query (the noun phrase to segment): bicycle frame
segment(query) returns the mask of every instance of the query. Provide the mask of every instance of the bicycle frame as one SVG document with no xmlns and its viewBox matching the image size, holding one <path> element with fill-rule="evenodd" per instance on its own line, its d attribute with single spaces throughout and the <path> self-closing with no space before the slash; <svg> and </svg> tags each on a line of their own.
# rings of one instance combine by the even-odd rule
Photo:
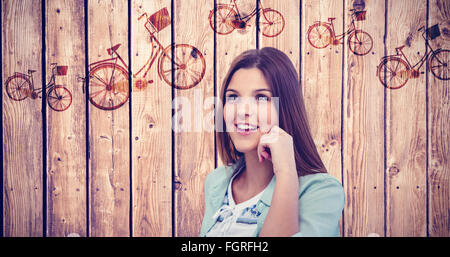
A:
<svg viewBox="0 0 450 257">
<path fill-rule="evenodd" d="M 52 75 L 49 82 L 47 83 L 45 87 L 45 90 L 49 89 L 55 85 L 55 77 L 56 65 L 54 65 L 54 66 L 52 69 Z M 26 76 L 30 78 L 31 78 L 31 87 L 33 88 L 33 92 L 40 93 L 44 90 L 44 88 L 43 87 L 35 89 L 34 88 L 34 80 L 32 74 L 25 74 L 17 72 L 14 73 Z"/>
<path fill-rule="evenodd" d="M 152 50 L 150 55 L 147 61 L 139 70 L 139 71 L 133 74 L 132 74 L 134 79 L 135 78 L 143 71 L 146 66 L 147 68 L 143 76 L 145 78 L 147 74 L 156 59 L 164 49 L 163 45 L 158 41 L 154 34 L 149 31 L 150 33 L 152 46 L 151 48 Z M 131 73 L 128 66 L 117 51 L 111 48 L 110 48 L 112 52 L 111 54 L 112 58 L 110 58 L 102 60 L 89 64 L 89 68 L 90 70 L 94 67 L 100 64 L 107 63 L 114 63 L 114 65 L 119 65 L 117 64 L 120 59 L 121 65 L 123 65 L 127 72 Z M 156 52 L 155 51 L 155 47 L 156 49 L 157 47 Z M 155 46 L 156 43 L 156 48 Z"/>
<path fill-rule="evenodd" d="M 427 53 L 423 56 L 421 58 L 416 64 L 412 65 L 411 64 L 406 56 L 402 50 L 403 49 L 397 48 L 396 49 L 397 54 L 396 55 L 392 55 L 385 57 L 399 57 L 405 60 L 409 66 L 409 69 L 415 69 L 419 70 L 423 65 L 425 62 L 429 57 L 431 55 L 440 50 L 441 49 L 434 50 L 425 38 L 426 47 L 426 51 Z M 428 51 L 428 48 L 432 49 L 430 50 L 432 51 Z"/>
<path fill-rule="evenodd" d="M 258 0 L 258 6 L 249 14 L 243 17 L 242 17 L 238 7 L 236 3 L 236 0 L 232 0 L 232 4 L 231 4 L 236 11 L 239 18 L 239 19 L 245 21 L 243 22 L 248 22 L 251 18 L 257 14 L 262 10 L 264 9 L 262 5 L 261 0 Z"/>
<path fill-rule="evenodd" d="M 332 35 L 333 39 L 341 41 L 339 40 L 343 39 L 344 35 L 349 35 L 355 31 L 356 30 L 355 21 L 356 20 L 352 19 L 351 25 L 349 29 L 343 33 L 338 35 L 335 34 L 335 30 L 334 25 L 332 21 L 328 23 L 324 23 L 330 25 L 332 31 Z M 353 13 L 352 16 L 354 15 Z"/>
</svg>

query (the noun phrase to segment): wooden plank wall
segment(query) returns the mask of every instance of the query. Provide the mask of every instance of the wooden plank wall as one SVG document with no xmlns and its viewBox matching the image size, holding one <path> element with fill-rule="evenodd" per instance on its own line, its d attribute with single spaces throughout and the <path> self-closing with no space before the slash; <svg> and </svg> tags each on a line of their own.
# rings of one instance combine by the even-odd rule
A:
<svg viewBox="0 0 450 257">
<path fill-rule="evenodd" d="M 208 18 L 211 12 L 230 1 L 138 0 L 107 1 L 81 0 L 3 0 L 1 6 L 2 100 L 2 187 L 1 236 L 198 236 L 203 213 L 203 182 L 209 171 L 224 164 L 215 150 L 215 133 L 204 129 L 213 125 L 214 97 L 219 94 L 224 77 L 233 59 L 245 50 L 270 46 L 280 49 L 290 57 L 300 75 L 300 81 L 316 146 L 330 174 L 342 181 L 346 194 L 346 203 L 340 223 L 342 236 L 449 236 L 450 188 L 449 141 L 449 82 L 435 78 L 425 62 L 417 79 L 410 78 L 404 87 L 394 90 L 383 87 L 376 75 L 382 57 L 395 54 L 395 48 L 404 45 L 403 52 L 412 64 L 429 52 L 418 28 L 440 24 L 441 36 L 429 42 L 433 49 L 450 49 L 450 5 L 445 0 L 385 0 L 287 0 L 237 0 L 240 12 L 249 13 L 257 6 L 276 9 L 283 14 L 286 24 L 281 34 L 275 37 L 265 37 L 258 29 L 256 15 L 248 27 L 223 36 L 213 32 Z M 146 13 L 150 15 L 166 7 L 172 21 L 154 36 L 171 55 L 171 44 L 187 44 L 198 48 L 206 63 L 205 75 L 198 85 L 188 90 L 179 90 L 169 86 L 161 77 L 157 58 L 146 76 L 137 72 L 147 63 L 152 47 L 159 48 L 144 26 L 146 19 L 137 19 Z M 110 58 L 108 49 L 121 43 L 117 51 L 127 67 L 129 97 L 122 107 L 109 111 L 101 110 L 88 101 L 89 89 L 76 77 L 86 77 L 90 70 L 89 64 Z M 67 76 L 56 76 L 56 84 L 65 86 L 72 94 L 71 106 L 63 112 L 53 111 L 46 101 L 45 90 L 42 98 L 13 101 L 6 92 L 6 82 L 15 72 L 26 73 L 32 68 L 34 88 L 40 88 L 51 79 L 51 63 L 68 66 Z M 373 38 L 373 47 L 367 54 L 360 56 L 353 53 L 347 44 L 348 34 L 342 39 L 343 43 L 317 50 L 308 41 L 307 29 L 317 21 L 326 22 L 332 17 L 336 35 L 344 33 L 352 22 L 350 9 L 367 10 L 366 21 L 355 21 L 356 28 L 366 32 Z"/>
</svg>

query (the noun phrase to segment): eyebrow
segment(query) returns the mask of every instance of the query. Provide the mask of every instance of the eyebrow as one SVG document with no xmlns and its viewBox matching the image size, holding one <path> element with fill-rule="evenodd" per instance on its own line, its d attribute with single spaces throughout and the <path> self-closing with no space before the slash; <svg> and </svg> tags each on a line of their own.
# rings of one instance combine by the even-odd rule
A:
<svg viewBox="0 0 450 257">
<path fill-rule="evenodd" d="M 267 91 L 271 93 L 273 92 L 269 89 L 257 89 L 252 92 Z M 226 92 L 231 91 L 238 93 L 239 92 L 233 89 L 227 89 Z"/>
</svg>

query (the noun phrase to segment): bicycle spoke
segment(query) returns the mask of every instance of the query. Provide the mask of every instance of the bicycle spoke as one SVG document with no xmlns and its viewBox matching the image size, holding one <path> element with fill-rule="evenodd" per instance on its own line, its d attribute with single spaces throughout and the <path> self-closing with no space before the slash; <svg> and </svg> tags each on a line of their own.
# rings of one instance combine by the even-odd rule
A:
<svg viewBox="0 0 450 257">
<path fill-rule="evenodd" d="M 199 81 L 199 78 L 201 78 L 201 72 L 200 72 L 196 70 L 191 69 L 187 69 L 186 72 L 196 80 L 194 81 Z"/>
<path fill-rule="evenodd" d="M 387 61 L 385 65 L 386 69 L 390 71 L 391 73 L 395 73 L 395 71 L 391 69 L 390 64 L 392 64 L 390 63 L 394 61 L 392 61 Z"/>
<path fill-rule="evenodd" d="M 61 101 L 58 101 L 57 104 L 61 107 L 62 107 L 62 105 Z M 63 108 L 60 108 L 57 110 L 63 110 Z"/>
<path fill-rule="evenodd" d="M 226 16 L 225 15 L 225 19 L 229 18 L 231 13 L 233 12 L 233 9 L 231 8 L 227 9 L 229 10 Z"/>
<path fill-rule="evenodd" d="M 398 68 L 400 64 L 399 60 L 397 63 L 397 65 L 394 71 L 395 72 L 397 72 Z"/>
<path fill-rule="evenodd" d="M 102 83 L 106 86 L 108 86 L 108 85 L 103 79 L 98 77 L 97 75 L 93 74 L 92 76 L 96 79 Z"/>
<path fill-rule="evenodd" d="M 58 99 L 58 97 L 53 96 L 49 94 L 49 96 L 48 94 L 49 99 Z"/>
<path fill-rule="evenodd" d="M 186 53 L 183 47 L 182 49 L 180 49 L 182 56 L 182 64 L 186 64 Z"/>
<path fill-rule="evenodd" d="M 100 104 L 101 106 L 105 106 L 106 99 L 108 91 L 105 91 L 104 95 L 103 96 L 100 100 Z"/>
<path fill-rule="evenodd" d="M 439 77 L 442 78 L 442 76 L 441 76 L 444 70 L 445 69 L 439 69 Z"/>
<path fill-rule="evenodd" d="M 186 66 L 187 66 L 193 62 L 191 61 L 195 62 L 199 61 L 200 57 L 199 59 L 197 55 L 197 57 L 193 57 L 191 54 L 186 64 Z"/>
</svg>

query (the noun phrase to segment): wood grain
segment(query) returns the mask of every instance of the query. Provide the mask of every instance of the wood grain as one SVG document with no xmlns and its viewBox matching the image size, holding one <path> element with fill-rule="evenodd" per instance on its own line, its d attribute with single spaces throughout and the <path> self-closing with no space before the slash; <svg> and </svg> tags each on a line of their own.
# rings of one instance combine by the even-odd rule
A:
<svg viewBox="0 0 450 257">
<path fill-rule="evenodd" d="M 68 66 L 67 76 L 56 76 L 55 81 L 57 85 L 63 85 L 72 93 L 72 102 L 67 110 L 60 112 L 54 111 L 47 105 L 47 187 L 47 236 L 65 236 L 75 233 L 81 236 L 86 236 L 86 157 L 86 135 L 85 99 L 82 92 L 82 88 L 76 80 L 76 75 L 84 76 L 85 55 L 84 46 L 84 1 L 52 1 L 46 0 L 46 64 L 49 68 L 51 63 Z M 52 72 L 46 72 L 48 82 Z"/>
<path fill-rule="evenodd" d="M 136 91 L 133 84 L 132 103 L 132 195 L 133 200 L 132 217 L 133 236 L 172 236 L 172 151 L 171 114 L 172 88 L 158 76 L 158 60 L 157 58 L 146 78 L 155 81 L 143 90 Z M 145 19 L 137 20 L 145 11 L 149 16 L 165 7 L 171 14 L 171 0 L 158 0 L 156 1 L 132 1 L 131 12 L 132 32 L 131 36 L 132 54 L 132 69 L 135 74 L 146 61 L 150 54 L 151 46 L 149 39 L 149 33 L 144 27 Z M 171 45 L 171 25 L 154 35 L 164 47 Z M 136 79 L 141 78 L 139 75 Z"/>
<path fill-rule="evenodd" d="M 205 75 L 198 85 L 190 89 L 182 90 L 174 89 L 174 98 L 175 113 L 173 121 L 175 127 L 179 120 L 183 129 L 179 131 L 174 131 L 174 148 L 175 192 L 174 199 L 176 207 L 173 214 L 175 218 L 175 236 L 199 236 L 204 212 L 204 180 L 209 172 L 214 169 L 214 121 L 211 116 L 214 112 L 214 82 L 213 78 L 214 46 L 214 32 L 207 21 L 210 11 L 214 9 L 214 0 L 190 3 L 182 0 L 175 0 L 174 5 L 174 44 L 188 44 L 197 48 L 202 54 L 205 59 L 206 65 Z M 188 12 L 192 15 L 184 15 Z"/>
<path fill-rule="evenodd" d="M 378 17 L 384 17 L 385 9 L 384 2 L 362 1 L 346 1 L 345 25 L 349 28 L 352 20 L 350 9 L 362 7 L 361 2 L 366 9 L 366 21 L 355 21 L 355 25 L 358 29 L 368 33 L 373 39 L 373 48 L 368 54 L 361 56 L 355 55 L 347 46 L 348 36 L 345 41 L 344 86 L 343 101 L 343 159 L 344 175 L 343 180 L 346 193 L 345 220 L 344 236 L 362 236 L 375 235 L 384 236 L 384 146 L 383 142 L 384 136 L 384 88 L 375 75 L 381 57 L 384 53 L 383 39 L 385 22 Z"/>
<path fill-rule="evenodd" d="M 3 235 L 8 237 L 43 236 L 43 147 L 42 124 L 42 99 L 38 98 L 34 100 L 27 98 L 21 101 L 15 101 L 8 97 L 5 86 L 8 77 L 17 72 L 26 74 L 29 69 L 37 70 L 33 75 L 34 81 L 34 88 L 42 88 L 42 18 L 41 1 L 9 1 L 2 1 L 2 85 L 2 108 L 3 158 L 2 162 L 3 168 Z"/>
<path fill-rule="evenodd" d="M 127 102 L 119 108 L 111 111 L 102 110 L 89 103 L 89 149 L 90 153 L 89 168 L 89 215 L 90 236 L 129 236 L 130 190 L 130 164 L 129 153 L 130 149 L 129 136 L 129 107 Z M 123 44 L 117 51 L 126 63 L 128 63 L 128 5 L 126 1 L 99 1 L 89 0 L 88 5 L 88 49 L 89 63 L 111 58 L 106 50 L 117 44 Z"/>
<path fill-rule="evenodd" d="M 284 16 L 285 26 L 282 32 L 278 36 L 272 37 L 264 36 L 260 31 L 259 35 L 260 45 L 259 43 L 260 48 L 267 46 L 273 47 L 284 52 L 290 59 L 293 63 L 300 77 L 300 41 L 299 43 L 300 35 L 300 26 L 301 22 L 300 9 L 300 0 L 282 1 L 266 0 L 262 1 L 263 7 L 273 9 L 279 12 Z M 260 20 L 264 19 L 261 13 Z"/>
<path fill-rule="evenodd" d="M 426 83 L 425 76 L 421 75 L 418 79 L 410 79 L 401 89 L 393 90 L 389 89 L 386 93 L 386 186 L 386 236 L 426 236 L 426 113 Z M 404 52 L 412 64 L 424 53 L 424 42 L 417 30 L 426 23 L 426 1 L 417 0 L 415 1 L 388 1 L 388 18 L 386 41 L 386 49 L 388 54 L 394 54 L 397 46 L 405 45 Z"/>
<path fill-rule="evenodd" d="M 428 231 L 430 236 L 442 236 L 446 237 L 450 236 L 450 224 L 449 220 L 450 206 L 449 202 L 450 190 L 450 164 L 449 160 L 450 152 L 450 136 L 449 132 L 450 116 L 450 96 L 449 92 L 450 86 L 450 81 L 436 79 L 429 71 L 428 76 L 428 159 L 428 184 L 429 218 Z M 450 49 L 450 36 L 449 32 L 450 26 L 450 5 L 448 1 L 434 0 L 429 2 L 429 10 L 430 16 L 428 24 L 430 27 L 436 24 L 440 25 L 441 36 L 429 42 L 433 49 L 441 48 L 446 49 Z"/>
<path fill-rule="evenodd" d="M 340 133 L 341 127 L 341 107 L 342 71 L 342 59 L 343 45 L 332 46 L 322 49 L 313 48 L 307 39 L 307 32 L 310 25 L 317 21 L 327 21 L 328 17 L 336 17 L 334 24 L 336 34 L 343 34 L 342 19 L 342 8 L 343 2 L 339 0 L 323 0 L 321 1 L 303 1 L 303 24 L 302 30 L 304 33 L 302 38 L 303 58 L 304 63 L 302 72 L 303 80 L 303 92 L 310 125 L 315 143 L 323 161 L 329 173 L 340 180 L 341 178 L 341 137 Z"/>
<path fill-rule="evenodd" d="M 425 41 L 418 30 L 421 26 L 439 24 L 441 36 L 429 42 L 434 49 L 450 49 L 449 3 L 443 0 L 381 1 L 347 0 L 261 0 L 263 7 L 281 11 L 287 24 L 279 36 L 269 38 L 256 31 L 256 15 L 245 30 L 235 30 L 227 35 L 215 34 L 209 23 L 210 11 L 224 4 L 230 4 L 230 0 L 153 0 L 108 1 L 104 0 L 49 1 L 35 0 L 14 1 L 4 0 L 2 4 L 2 118 L 3 236 L 198 236 L 204 209 L 203 183 L 207 173 L 224 164 L 214 149 L 214 131 L 208 131 L 204 126 L 214 124 L 212 96 L 218 97 L 225 76 L 233 59 L 245 50 L 273 46 L 285 52 L 298 70 L 311 129 L 320 155 L 329 173 L 344 183 L 346 203 L 341 222 L 341 234 L 347 236 L 449 236 L 449 179 L 449 82 L 436 78 L 424 64 L 417 78 L 410 78 L 402 88 L 395 90 L 384 88 L 375 74 L 381 57 L 395 54 L 395 48 L 404 45 L 403 51 L 410 63 L 415 64 L 425 53 Z M 144 27 L 145 19 L 137 20 L 144 13 L 152 14 L 165 7 L 169 10 L 173 24 L 154 34 L 165 49 L 173 43 L 192 45 L 199 49 L 206 61 L 206 73 L 200 84 L 188 90 L 175 89 L 166 83 L 158 73 L 159 57 L 155 61 L 146 77 L 142 72 L 130 79 L 132 94 L 124 105 L 113 111 L 102 110 L 87 102 L 76 76 L 87 77 L 85 64 L 111 58 L 106 50 L 117 44 L 121 44 L 117 51 L 135 75 L 147 61 L 152 48 L 149 32 Z M 6 93 L 6 80 L 16 72 L 27 74 L 29 69 L 36 70 L 33 74 L 34 88 L 40 88 L 50 79 L 52 62 L 68 66 L 67 75 L 56 77 L 56 83 L 66 86 L 72 94 L 72 105 L 64 112 L 54 112 L 42 98 L 13 101 Z M 349 49 L 346 36 L 342 44 L 319 49 L 312 47 L 307 38 L 307 29 L 317 21 L 327 22 L 333 16 L 336 35 L 343 33 L 351 23 L 349 9 L 363 7 L 367 12 L 365 21 L 357 21 L 356 26 L 373 36 L 374 46 L 368 55 L 356 56 Z M 257 0 L 236 0 L 240 13 L 249 14 L 256 6 Z M 172 130 L 179 122 L 186 127 L 180 132 Z M 148 82 L 142 89 L 135 86 L 143 79 Z"/>
<path fill-rule="evenodd" d="M 315 21 L 327 22 L 329 17 L 335 17 L 334 26 L 336 35 L 344 33 L 343 25 L 343 0 L 332 0 L 310 1 L 302 1 L 302 34 L 302 82 L 303 86 L 302 88 L 311 131 L 319 153 L 329 174 L 342 181 L 341 168 L 342 143 L 341 132 L 342 76 L 343 71 L 342 60 L 345 45 L 329 46 L 322 49 L 315 48 L 308 42 L 307 33 L 309 26 L 313 25 Z M 341 220 L 341 234 L 342 232 L 342 218 Z"/>
<path fill-rule="evenodd" d="M 229 34 L 225 35 L 216 34 L 216 79 L 217 83 L 216 88 L 216 96 L 220 99 L 220 94 L 223 82 L 233 60 L 244 51 L 256 48 L 256 15 L 250 20 L 250 26 L 243 30 L 238 30 L 236 29 Z M 248 14 L 256 7 L 256 0 L 254 1 L 237 1 L 240 12 Z M 224 166 L 225 164 L 221 158 L 217 151 L 217 160 L 216 167 Z M 222 0 L 218 0 L 216 5 L 223 4 L 229 4 L 229 1 Z"/>
</svg>

